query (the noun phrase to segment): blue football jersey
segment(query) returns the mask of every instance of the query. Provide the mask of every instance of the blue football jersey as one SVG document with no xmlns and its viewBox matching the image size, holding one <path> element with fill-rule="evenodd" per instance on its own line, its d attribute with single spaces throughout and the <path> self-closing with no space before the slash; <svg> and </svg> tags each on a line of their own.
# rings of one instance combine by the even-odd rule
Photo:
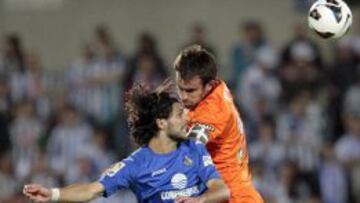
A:
<svg viewBox="0 0 360 203">
<path fill-rule="evenodd" d="M 154 152 L 147 146 L 140 148 L 127 158 L 115 164 L 106 171 L 104 173 L 100 179 L 100 183 L 104 186 L 105 190 L 103 195 L 107 197 L 120 189 L 129 188 L 135 193 L 139 202 L 148 203 L 173 202 L 177 196 L 198 196 L 205 192 L 207 188 L 206 183 L 211 179 L 219 179 L 220 177 L 205 147 L 201 142 L 192 140 L 187 140 L 180 143 L 177 149 L 167 154 L 158 154 Z"/>
</svg>

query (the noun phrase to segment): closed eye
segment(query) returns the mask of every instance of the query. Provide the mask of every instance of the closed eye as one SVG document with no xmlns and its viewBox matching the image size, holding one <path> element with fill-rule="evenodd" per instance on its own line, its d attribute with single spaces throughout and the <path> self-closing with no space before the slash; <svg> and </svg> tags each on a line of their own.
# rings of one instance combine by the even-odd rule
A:
<svg viewBox="0 0 360 203">
<path fill-rule="evenodd" d="M 180 91 L 188 92 L 186 93 L 191 93 L 197 90 L 193 88 L 180 88 L 179 87 Z"/>
</svg>

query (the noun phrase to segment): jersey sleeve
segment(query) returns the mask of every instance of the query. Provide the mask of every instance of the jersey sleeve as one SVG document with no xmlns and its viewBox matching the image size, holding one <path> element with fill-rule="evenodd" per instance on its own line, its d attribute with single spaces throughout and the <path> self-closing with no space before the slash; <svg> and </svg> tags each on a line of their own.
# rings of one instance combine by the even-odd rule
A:
<svg viewBox="0 0 360 203">
<path fill-rule="evenodd" d="M 220 176 L 213 162 L 211 157 L 206 149 L 204 144 L 202 142 L 198 141 L 196 141 L 195 144 L 195 146 L 200 156 L 199 162 L 200 162 L 198 166 L 199 166 L 199 175 L 202 181 L 206 183 L 210 180 L 213 179 L 220 179 Z"/>
<path fill-rule="evenodd" d="M 122 189 L 129 188 L 131 184 L 133 179 L 132 176 L 134 170 L 136 169 L 133 161 L 130 157 L 114 164 L 105 171 L 101 176 L 99 180 L 99 181 L 104 187 L 104 191 L 103 195 L 104 197 L 108 197 L 110 196 L 118 190 Z"/>
<path fill-rule="evenodd" d="M 231 113 L 226 105 L 216 104 L 212 104 L 202 111 L 196 113 L 192 119 L 192 124 L 188 132 L 188 137 L 194 137 L 199 140 L 205 144 L 210 140 L 215 139 L 222 134 L 226 127 L 231 117 Z"/>
</svg>

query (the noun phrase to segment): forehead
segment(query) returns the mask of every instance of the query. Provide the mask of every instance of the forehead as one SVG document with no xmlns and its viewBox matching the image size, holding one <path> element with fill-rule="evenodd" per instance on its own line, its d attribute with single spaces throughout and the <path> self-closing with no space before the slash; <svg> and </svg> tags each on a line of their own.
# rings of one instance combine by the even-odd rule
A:
<svg viewBox="0 0 360 203">
<path fill-rule="evenodd" d="M 192 79 L 186 79 L 188 80 L 183 79 L 177 71 L 176 76 L 176 81 L 177 85 L 183 88 L 188 88 L 193 87 L 202 86 L 202 79 L 197 75 L 191 78 Z"/>
<path fill-rule="evenodd" d="M 175 102 L 172 107 L 172 111 L 174 112 L 178 112 L 183 110 L 184 108 L 182 104 L 178 102 Z"/>
<path fill-rule="evenodd" d="M 182 103 L 178 102 L 175 102 L 173 105 L 173 110 L 182 110 L 184 108 Z"/>
</svg>

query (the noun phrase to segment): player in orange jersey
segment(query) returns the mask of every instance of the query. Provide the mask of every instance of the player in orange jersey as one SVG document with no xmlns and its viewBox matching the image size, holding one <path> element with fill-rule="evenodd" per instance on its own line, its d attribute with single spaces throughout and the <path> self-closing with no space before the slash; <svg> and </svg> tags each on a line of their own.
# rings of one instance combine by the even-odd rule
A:
<svg viewBox="0 0 360 203">
<path fill-rule="evenodd" d="M 263 201 L 261 197 L 251 182 L 251 176 L 248 165 L 248 154 L 246 148 L 246 138 L 241 119 L 233 101 L 232 95 L 223 81 L 217 78 L 217 66 L 214 56 L 198 45 L 193 45 L 183 50 L 178 56 L 175 61 L 174 66 L 176 73 L 176 81 L 180 97 L 184 105 L 190 110 L 188 115 L 190 123 L 189 136 L 195 137 L 206 144 L 206 146 L 218 170 L 231 192 L 231 196 L 230 203 L 262 203 Z"/>
</svg>

